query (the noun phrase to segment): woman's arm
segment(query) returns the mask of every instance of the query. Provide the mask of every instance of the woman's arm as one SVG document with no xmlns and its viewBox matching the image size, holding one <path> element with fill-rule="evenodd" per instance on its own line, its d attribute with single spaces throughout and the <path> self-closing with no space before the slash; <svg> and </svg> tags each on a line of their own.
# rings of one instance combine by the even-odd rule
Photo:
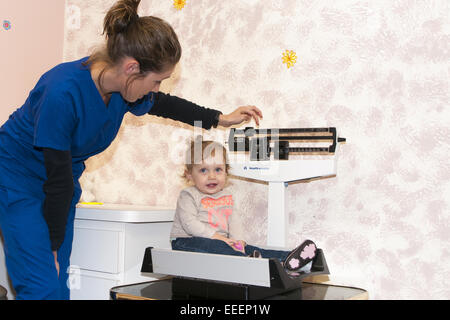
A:
<svg viewBox="0 0 450 320">
<path fill-rule="evenodd" d="M 219 117 L 219 120 L 218 124 L 225 127 L 228 127 L 232 125 L 237 124 L 248 121 L 253 118 L 256 124 L 259 125 L 259 120 L 263 118 L 262 113 L 256 106 L 242 106 L 239 107 L 231 113 L 226 115 L 221 114 Z"/>
<path fill-rule="evenodd" d="M 153 93 L 154 104 L 148 113 L 150 114 L 183 122 L 193 126 L 195 121 L 201 121 L 202 128 L 209 129 L 218 125 L 221 112 L 217 110 L 202 107 L 196 104 L 184 99 L 159 92 L 157 93 Z"/>
<path fill-rule="evenodd" d="M 224 115 L 218 110 L 206 108 L 200 106 L 187 100 L 159 92 L 157 93 L 153 93 L 154 104 L 152 108 L 149 112 L 150 115 L 155 115 L 183 122 L 193 126 L 195 121 L 201 121 L 203 129 L 209 129 L 218 125 L 228 127 L 235 124 L 239 124 L 245 121 L 248 121 L 253 118 L 258 126 L 259 125 L 259 121 L 262 117 L 262 113 L 256 106 L 243 106 L 239 107 L 230 114 Z"/>
<path fill-rule="evenodd" d="M 63 151 L 47 148 L 43 148 L 44 162 L 47 174 L 47 178 L 43 186 L 45 197 L 43 208 L 43 214 L 48 226 L 49 230 L 52 251 L 58 250 L 64 240 L 67 220 L 74 191 L 74 185 L 72 171 L 72 161 L 70 151 Z"/>
</svg>

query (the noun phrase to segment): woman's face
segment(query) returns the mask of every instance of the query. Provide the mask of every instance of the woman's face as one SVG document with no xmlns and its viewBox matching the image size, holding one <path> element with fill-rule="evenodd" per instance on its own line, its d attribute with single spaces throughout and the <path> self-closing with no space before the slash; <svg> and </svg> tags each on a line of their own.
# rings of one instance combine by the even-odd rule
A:
<svg viewBox="0 0 450 320">
<path fill-rule="evenodd" d="M 121 93 L 124 99 L 129 102 L 134 102 L 142 98 L 146 95 L 151 92 L 158 92 L 162 81 L 170 77 L 175 67 L 172 67 L 167 70 L 160 73 L 152 72 L 147 73 L 144 78 L 138 78 L 130 82 L 127 90 L 125 85 Z"/>
</svg>

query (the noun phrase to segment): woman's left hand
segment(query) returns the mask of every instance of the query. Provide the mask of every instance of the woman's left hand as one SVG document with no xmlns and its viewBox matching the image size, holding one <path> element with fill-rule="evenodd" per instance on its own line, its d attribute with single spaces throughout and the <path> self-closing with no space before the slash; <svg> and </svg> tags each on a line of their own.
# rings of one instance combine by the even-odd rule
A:
<svg viewBox="0 0 450 320">
<path fill-rule="evenodd" d="M 245 121 L 249 121 L 252 117 L 257 125 L 259 125 L 259 120 L 263 118 L 262 113 L 256 106 L 243 106 L 239 107 L 231 113 L 226 115 L 223 114 L 219 116 L 219 120 L 218 124 L 225 127 L 228 127 L 232 125 L 239 124 Z"/>
<path fill-rule="evenodd" d="M 52 252 L 54 256 L 55 261 L 55 265 L 57 272 L 59 278 L 59 272 L 60 270 L 58 261 L 57 256 L 57 251 L 52 251 Z"/>
</svg>

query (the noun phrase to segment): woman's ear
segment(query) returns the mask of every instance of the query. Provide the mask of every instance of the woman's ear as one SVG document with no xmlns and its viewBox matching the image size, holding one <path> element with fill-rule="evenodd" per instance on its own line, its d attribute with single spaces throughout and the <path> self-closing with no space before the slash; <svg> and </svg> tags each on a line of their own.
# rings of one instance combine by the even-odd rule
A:
<svg viewBox="0 0 450 320">
<path fill-rule="evenodd" d="M 125 58 L 123 64 L 123 72 L 128 76 L 140 73 L 140 68 L 139 64 L 135 59 L 131 58 Z"/>
</svg>

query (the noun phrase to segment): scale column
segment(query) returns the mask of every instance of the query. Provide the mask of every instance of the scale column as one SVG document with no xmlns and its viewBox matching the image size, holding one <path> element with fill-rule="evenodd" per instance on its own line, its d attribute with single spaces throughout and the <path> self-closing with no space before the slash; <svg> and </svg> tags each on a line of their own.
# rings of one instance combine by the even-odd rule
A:
<svg viewBox="0 0 450 320">
<path fill-rule="evenodd" d="M 267 237 L 267 245 L 277 247 L 286 247 L 287 237 L 288 214 L 286 211 L 286 195 L 287 183 L 283 182 L 269 182 L 268 193 L 268 214 Z"/>
</svg>

